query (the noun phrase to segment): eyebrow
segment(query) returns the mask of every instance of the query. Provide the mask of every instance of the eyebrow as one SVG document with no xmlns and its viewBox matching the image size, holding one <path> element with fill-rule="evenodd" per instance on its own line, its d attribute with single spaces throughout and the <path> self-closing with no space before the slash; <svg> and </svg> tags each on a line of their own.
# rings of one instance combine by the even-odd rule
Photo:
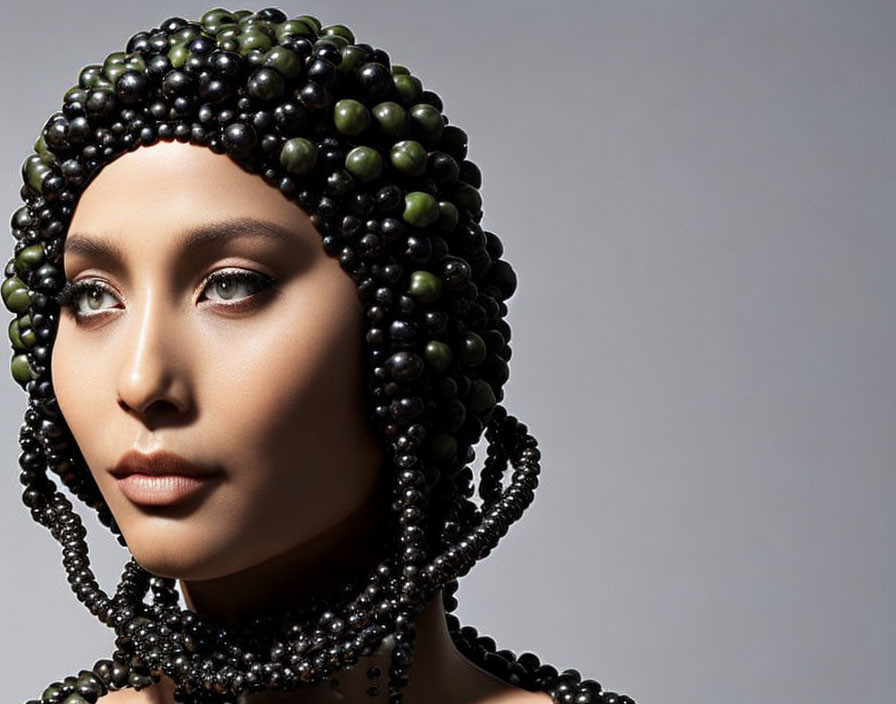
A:
<svg viewBox="0 0 896 704">
<path fill-rule="evenodd" d="M 203 224 L 180 233 L 181 240 L 180 247 L 184 250 L 206 247 L 212 244 L 221 244 L 238 238 L 263 237 L 280 241 L 295 243 L 298 235 L 288 229 L 272 222 L 246 217 L 242 217 Z M 73 233 L 66 237 L 63 250 L 63 254 L 74 253 L 99 259 L 116 259 L 122 262 L 125 257 L 120 247 L 106 238 L 79 233 Z"/>
</svg>

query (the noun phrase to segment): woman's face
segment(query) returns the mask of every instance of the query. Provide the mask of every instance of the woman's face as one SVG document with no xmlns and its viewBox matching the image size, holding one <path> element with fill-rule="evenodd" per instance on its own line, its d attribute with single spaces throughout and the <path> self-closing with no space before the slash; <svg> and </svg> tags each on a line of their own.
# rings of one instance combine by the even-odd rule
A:
<svg viewBox="0 0 896 704">
<path fill-rule="evenodd" d="M 336 533 L 374 499 L 384 455 L 365 414 L 361 309 L 355 283 L 324 250 L 306 213 L 255 174 L 248 174 L 226 156 L 200 146 L 164 141 L 126 153 L 104 167 L 83 193 L 74 212 L 64 252 L 64 271 L 69 282 L 90 282 L 61 313 L 50 367 L 60 408 L 137 562 L 156 574 L 184 579 L 207 579 L 232 574 Z M 112 473 L 121 457 L 130 451 L 145 454 L 171 452 L 211 474 L 185 494 L 158 492 L 166 481 L 138 476 L 121 481 Z"/>
</svg>

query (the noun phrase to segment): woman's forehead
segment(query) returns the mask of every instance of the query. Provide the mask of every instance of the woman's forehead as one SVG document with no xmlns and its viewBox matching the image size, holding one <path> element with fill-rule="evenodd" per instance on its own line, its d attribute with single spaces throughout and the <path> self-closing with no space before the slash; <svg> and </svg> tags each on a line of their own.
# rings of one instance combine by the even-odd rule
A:
<svg viewBox="0 0 896 704">
<path fill-rule="evenodd" d="M 68 232 L 85 239 L 92 236 L 114 239 L 121 233 L 147 230 L 158 234 L 179 233 L 216 224 L 232 222 L 244 225 L 253 221 L 269 223 L 272 227 L 294 232 L 312 242 L 319 242 L 319 237 L 308 216 L 301 208 L 255 174 L 249 173 L 224 154 L 218 154 L 203 146 L 173 141 L 159 141 L 150 146 L 127 152 L 105 166 L 83 191 L 75 208 Z"/>
</svg>

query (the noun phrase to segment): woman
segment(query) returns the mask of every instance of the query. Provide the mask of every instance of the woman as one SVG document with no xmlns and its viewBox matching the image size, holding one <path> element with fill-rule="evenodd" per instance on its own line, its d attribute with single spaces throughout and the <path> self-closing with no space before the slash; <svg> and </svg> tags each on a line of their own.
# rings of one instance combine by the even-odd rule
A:
<svg viewBox="0 0 896 704">
<path fill-rule="evenodd" d="M 231 701 L 550 702 L 632 702 L 569 670 L 560 673 L 533 654 L 503 650 L 454 618 L 456 580 L 487 555 L 532 500 L 539 469 L 535 438 L 500 405 L 510 357 L 506 303 L 517 283 L 497 236 L 481 229 L 480 171 L 466 157 L 466 134 L 443 117 L 441 99 L 381 50 L 356 41 L 349 28 L 268 8 L 255 13 L 215 8 L 194 22 L 175 17 L 133 37 L 101 64 L 87 66 L 43 130 L 23 168 L 25 205 L 14 214 L 15 255 L 7 264 L 2 298 L 16 316 L 10 327 L 13 375 L 30 396 L 20 435 L 23 501 L 63 546 L 63 559 L 75 596 L 117 634 L 113 656 L 47 687 L 40 699 L 51 704 L 93 702 L 104 695 L 136 702 Z M 133 554 L 114 595 L 103 593 L 90 569 L 83 524 L 46 469 L 92 509 Z M 490 445 L 477 487 L 470 466 L 483 433 Z M 189 609 L 178 608 L 177 582 Z"/>
</svg>

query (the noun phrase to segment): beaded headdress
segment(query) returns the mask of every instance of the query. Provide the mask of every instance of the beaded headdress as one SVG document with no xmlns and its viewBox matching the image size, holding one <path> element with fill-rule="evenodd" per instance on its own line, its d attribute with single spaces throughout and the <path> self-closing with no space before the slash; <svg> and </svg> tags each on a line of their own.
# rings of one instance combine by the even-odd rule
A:
<svg viewBox="0 0 896 704">
<path fill-rule="evenodd" d="M 277 8 L 231 11 L 215 7 L 193 22 L 175 16 L 130 38 L 125 48 L 83 68 L 60 109 L 49 117 L 22 168 L 24 205 L 13 213 L 14 257 L 6 264 L 2 300 L 15 317 L 9 327 L 12 377 L 30 396 L 19 438 L 23 502 L 61 545 L 68 580 L 77 598 L 117 635 L 113 656 L 47 687 L 40 699 L 48 704 L 91 704 L 109 690 L 150 686 L 160 669 L 177 683 L 177 701 L 235 701 L 237 694 L 271 688 L 287 690 L 326 681 L 391 640 L 388 698 L 399 703 L 414 650 L 414 620 L 427 601 L 441 589 L 451 635 L 459 650 L 482 668 L 514 684 L 572 702 L 631 702 L 570 670 L 559 673 L 530 652 L 517 656 L 453 617 L 457 579 L 491 551 L 532 500 L 539 471 L 539 453 L 528 429 L 501 406 L 511 352 L 506 302 L 517 283 L 497 235 L 481 228 L 480 170 L 467 157 L 467 134 L 447 120 L 440 97 L 381 50 L 356 41 L 351 29 L 306 15 L 289 18 Z M 365 324 L 366 396 L 369 416 L 386 453 L 390 502 L 390 528 L 382 562 L 361 578 L 345 581 L 299 610 L 269 612 L 235 626 L 219 624 L 179 606 L 175 580 L 151 575 L 131 557 L 112 596 L 100 587 L 90 566 L 84 525 L 51 473 L 127 545 L 59 409 L 50 375 L 50 359 L 60 311 L 62 245 L 78 197 L 103 166 L 128 151 L 169 139 L 206 146 L 262 178 L 309 214 L 326 250 L 357 283 Z M 489 448 L 477 481 L 470 464 L 483 433 Z"/>
</svg>

